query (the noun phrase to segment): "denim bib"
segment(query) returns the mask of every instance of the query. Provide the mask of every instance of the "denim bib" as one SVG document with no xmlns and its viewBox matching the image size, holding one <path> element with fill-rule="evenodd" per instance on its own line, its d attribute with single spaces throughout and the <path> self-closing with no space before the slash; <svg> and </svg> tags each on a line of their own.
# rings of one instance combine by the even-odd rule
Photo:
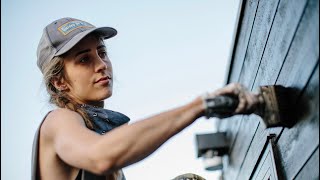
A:
<svg viewBox="0 0 320 180">
<path fill-rule="evenodd" d="M 110 110 L 97 107 L 85 104 L 81 105 L 81 106 L 86 112 L 90 119 L 93 124 L 94 131 L 102 135 L 113 129 L 122 125 L 129 122 L 131 120 L 127 116 L 121 113 Z"/>
</svg>

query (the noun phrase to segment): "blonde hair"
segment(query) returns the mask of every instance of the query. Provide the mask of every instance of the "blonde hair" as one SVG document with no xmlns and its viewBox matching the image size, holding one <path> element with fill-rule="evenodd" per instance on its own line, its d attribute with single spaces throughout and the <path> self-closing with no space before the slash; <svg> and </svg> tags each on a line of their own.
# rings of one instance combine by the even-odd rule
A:
<svg viewBox="0 0 320 180">
<path fill-rule="evenodd" d="M 66 80 L 68 80 L 64 72 L 64 64 L 63 57 L 54 57 L 53 59 L 46 64 L 44 66 L 43 72 L 46 89 L 49 94 L 49 102 L 61 108 L 66 108 L 70 110 L 74 111 L 80 114 L 84 120 L 87 128 L 94 130 L 93 124 L 91 120 L 83 108 L 79 108 L 82 106 L 76 102 L 64 92 L 57 89 L 55 87 L 52 83 L 53 79 L 56 78 L 60 81 L 63 77 Z M 116 180 L 119 176 L 120 175 L 120 171 L 116 171 L 109 175 L 108 174 L 108 178 L 112 180 Z"/>
<path fill-rule="evenodd" d="M 64 72 L 64 64 L 63 57 L 55 57 L 49 62 L 44 67 L 44 68 L 43 72 L 45 85 L 50 97 L 49 102 L 54 104 L 59 107 L 69 109 L 78 113 L 82 116 L 84 120 L 86 125 L 88 128 L 93 130 L 93 124 L 86 113 L 83 108 L 80 108 L 80 105 L 71 98 L 64 92 L 57 89 L 56 88 L 52 83 L 53 78 L 58 78 L 56 79 L 61 80 L 63 78 L 67 79 Z"/>
</svg>

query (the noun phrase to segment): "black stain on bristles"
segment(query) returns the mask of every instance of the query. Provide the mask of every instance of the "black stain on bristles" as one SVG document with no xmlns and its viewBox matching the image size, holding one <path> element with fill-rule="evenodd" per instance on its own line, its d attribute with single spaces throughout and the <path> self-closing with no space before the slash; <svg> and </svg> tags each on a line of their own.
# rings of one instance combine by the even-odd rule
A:
<svg viewBox="0 0 320 180">
<path fill-rule="evenodd" d="M 289 128 L 294 126 L 297 122 L 301 120 L 306 116 L 308 115 L 309 111 L 309 104 L 307 99 L 300 95 L 302 90 L 292 87 L 285 87 L 281 85 L 274 85 L 279 111 L 280 121 L 280 126 L 284 126 Z"/>
</svg>

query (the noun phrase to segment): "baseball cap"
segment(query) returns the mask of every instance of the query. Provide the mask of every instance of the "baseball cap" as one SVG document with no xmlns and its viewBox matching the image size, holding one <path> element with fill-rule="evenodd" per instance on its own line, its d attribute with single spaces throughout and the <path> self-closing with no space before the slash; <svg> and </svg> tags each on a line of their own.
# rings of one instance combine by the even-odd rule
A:
<svg viewBox="0 0 320 180">
<path fill-rule="evenodd" d="M 116 29 L 109 27 L 97 27 L 87 22 L 75 18 L 65 17 L 67 18 L 62 18 L 52 22 L 44 28 L 42 36 L 38 45 L 37 52 L 37 65 L 40 69 L 42 73 L 45 66 L 53 57 L 57 56 L 62 55 L 68 51 L 73 47 L 81 40 L 89 34 L 94 33 L 98 35 L 104 39 L 110 38 L 116 35 L 117 33 Z"/>
</svg>

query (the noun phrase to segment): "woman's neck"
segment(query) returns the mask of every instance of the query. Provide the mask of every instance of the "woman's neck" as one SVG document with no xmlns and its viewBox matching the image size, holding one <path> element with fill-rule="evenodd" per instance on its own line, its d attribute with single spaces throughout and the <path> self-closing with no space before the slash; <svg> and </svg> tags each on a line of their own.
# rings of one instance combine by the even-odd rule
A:
<svg viewBox="0 0 320 180">
<path fill-rule="evenodd" d="M 97 107 L 103 108 L 104 106 L 104 101 L 94 101 L 85 103 L 83 104 L 86 104 Z"/>
</svg>

